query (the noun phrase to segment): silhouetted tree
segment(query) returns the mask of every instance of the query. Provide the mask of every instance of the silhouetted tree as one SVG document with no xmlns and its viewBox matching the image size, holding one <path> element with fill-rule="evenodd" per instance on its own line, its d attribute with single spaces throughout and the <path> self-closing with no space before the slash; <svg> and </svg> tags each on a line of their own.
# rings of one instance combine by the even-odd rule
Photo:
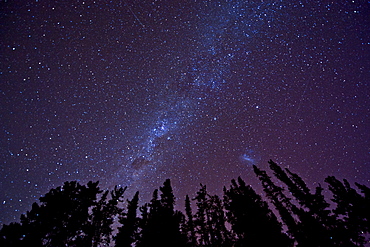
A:
<svg viewBox="0 0 370 247">
<path fill-rule="evenodd" d="M 41 204 L 33 203 L 32 210 L 21 216 L 21 223 L 23 232 L 22 245 L 27 246 L 89 246 L 87 234 L 90 226 L 89 217 L 89 210 L 95 203 L 97 194 L 101 192 L 98 186 L 98 182 L 94 183 L 90 182 L 85 187 L 74 181 L 75 182 L 65 182 L 63 186 L 55 189 L 51 189 L 46 195 L 40 198 Z"/>
<path fill-rule="evenodd" d="M 332 201 L 336 203 L 336 207 L 334 212 L 338 220 L 338 225 L 343 227 L 338 237 L 343 241 L 343 243 L 348 246 L 363 246 L 366 242 L 364 235 L 365 233 L 369 233 L 370 215 L 370 211 L 369 188 L 363 185 L 355 184 L 363 192 L 365 197 L 358 193 L 355 189 L 351 187 L 348 181 L 344 179 L 343 183 L 332 176 L 325 178 L 325 182 L 329 184 L 329 190 L 333 193 L 333 197 Z"/>
<path fill-rule="evenodd" d="M 140 222 L 140 229 L 141 227 L 140 236 L 137 246 L 142 247 L 151 246 L 151 244 L 155 243 L 159 243 L 160 239 L 156 238 L 159 236 L 156 233 L 157 229 L 158 230 L 157 226 L 159 223 L 159 212 L 158 212 L 160 204 L 158 197 L 158 189 L 155 189 L 151 200 L 149 204 L 145 204 L 141 209 L 142 214 L 142 218 Z"/>
<path fill-rule="evenodd" d="M 0 231 L 0 246 L 11 247 L 72 246 L 93 247 L 111 245 L 114 220 L 118 214 L 121 225 L 115 238 L 116 247 L 179 246 L 287 246 L 308 247 L 363 247 L 367 241 L 364 237 L 370 232 L 370 189 L 364 185 L 356 184 L 360 192 L 350 186 L 347 180 L 340 181 L 333 177 L 327 177 L 325 181 L 333 195 L 334 209 L 330 211 L 329 204 L 324 197 L 323 189 L 320 185 L 311 191 L 302 178 L 288 169 L 283 169 L 272 161 L 268 161 L 275 176 L 287 189 L 277 185 L 266 172 L 254 166 L 254 171 L 261 183 L 266 196 L 275 207 L 288 234 L 283 232 L 281 223 L 258 194 L 239 177 L 237 181 L 233 180 L 229 189 L 224 188 L 223 202 L 218 195 L 209 195 L 205 185 L 201 185 L 194 199 L 197 210 L 193 215 L 189 195 L 185 200 L 185 214 L 175 210 L 175 198 L 169 178 L 158 190 L 154 190 L 151 201 L 140 207 L 141 217 L 137 216 L 139 192 L 135 194 L 131 201 L 127 199 L 127 213 L 122 206 L 125 187 L 103 192 L 98 188 L 98 182 L 90 182 L 85 186 L 75 182 L 65 182 L 63 186 L 51 190 L 44 196 L 40 198 L 40 203 L 34 203 L 30 211 L 21 216 L 20 223 L 5 224 Z"/>
<path fill-rule="evenodd" d="M 148 230 L 149 214 L 149 205 L 150 204 L 146 203 L 140 207 L 139 210 L 141 214 L 141 218 L 138 219 L 138 232 L 137 239 L 136 239 L 138 243 L 137 242 L 137 246 L 144 245 L 142 242 L 143 236 L 145 232 L 146 231 Z M 156 189 L 153 194 L 153 198 L 155 195 L 157 200 L 157 192 L 156 195 L 154 193 L 158 191 Z"/>
<path fill-rule="evenodd" d="M 128 204 L 127 208 L 127 212 L 120 216 L 119 221 L 122 225 L 122 226 L 118 228 L 118 233 L 115 239 L 116 239 L 115 244 L 116 247 L 130 247 L 136 240 L 137 234 L 138 232 L 139 220 L 137 216 L 137 212 L 139 197 L 139 192 L 136 192 L 132 200 L 131 201 L 127 200 Z"/>
<path fill-rule="evenodd" d="M 104 220 L 103 209 L 106 206 L 108 194 L 109 194 L 109 189 L 102 194 L 102 195 L 100 199 L 92 210 L 92 214 L 90 218 L 92 218 L 90 228 L 88 229 L 89 233 L 87 237 L 89 238 L 88 242 L 91 243 L 91 246 L 95 246 L 100 242 L 98 242 L 101 238 L 101 231 L 102 225 L 99 223 Z"/>
<path fill-rule="evenodd" d="M 188 195 L 186 195 L 185 204 L 185 208 L 186 218 L 185 222 L 183 226 L 183 231 L 185 234 L 187 238 L 187 245 L 190 246 L 196 246 L 196 239 L 194 226 L 192 209 L 191 206 L 190 200 Z"/>
<path fill-rule="evenodd" d="M 265 192 L 267 196 L 275 206 L 288 229 L 289 234 L 297 243 L 297 247 L 332 246 L 343 246 L 347 247 L 354 246 L 363 246 L 364 238 L 362 234 L 366 228 L 359 222 L 366 218 L 365 213 L 369 211 L 364 209 L 365 200 L 355 190 L 351 188 L 345 179 L 344 185 L 333 177 L 328 177 L 325 181 L 329 183 L 329 189 L 334 193 L 334 200 L 338 205 L 334 215 L 329 208 L 330 204 L 325 199 L 323 193 L 323 189 L 320 185 L 316 187 L 315 192 L 312 193 L 301 177 L 287 169 L 284 170 L 273 161 L 269 161 L 270 167 L 273 171 L 275 176 L 286 185 L 290 193 L 299 205 L 294 204 L 289 197 L 284 194 L 284 189 L 274 184 L 266 172 L 254 167 L 254 171 L 262 183 Z M 350 216 L 348 215 L 353 212 L 364 212 L 356 216 L 356 213 Z M 354 205 L 358 205 L 357 210 L 350 209 Z M 356 218 L 361 220 L 357 221 Z"/>
<path fill-rule="evenodd" d="M 364 229 L 363 231 L 367 233 L 370 233 L 370 188 L 364 185 L 358 184 L 360 183 L 355 183 L 355 184 L 360 190 L 363 194 L 365 196 L 361 196 L 361 199 L 359 199 L 363 202 L 358 205 L 362 208 L 357 211 L 359 215 L 359 218 L 362 218 L 361 222 L 364 227 Z"/>
<path fill-rule="evenodd" d="M 267 197 L 275 207 L 279 213 L 282 220 L 285 224 L 288 229 L 289 236 L 293 239 L 297 240 L 300 236 L 298 229 L 296 220 L 293 216 L 293 212 L 297 212 L 298 209 L 291 203 L 291 199 L 287 197 L 284 193 L 284 189 L 274 184 L 271 179 L 266 172 L 260 169 L 255 166 L 253 166 L 255 173 L 261 182 L 263 187 L 264 192 L 265 192 Z"/>
<path fill-rule="evenodd" d="M 199 247 L 200 246 L 209 246 L 210 244 L 210 239 L 206 216 L 207 200 L 206 198 L 207 194 L 206 186 L 201 184 L 200 185 L 201 187 L 197 194 L 195 198 L 197 207 L 197 211 L 195 215 L 195 219 L 194 222 L 195 226 L 195 230 L 197 237 Z"/>
<path fill-rule="evenodd" d="M 330 206 L 325 200 L 324 196 L 322 194 L 323 188 L 319 185 L 316 189 L 315 193 L 312 193 L 301 177 L 287 169 L 283 170 L 281 167 L 271 160 L 269 162 L 271 170 L 273 170 L 275 176 L 287 186 L 289 191 L 300 205 L 294 208 L 293 212 L 297 217 L 299 221 L 297 223 L 297 230 L 298 234 L 295 236 L 298 242 L 298 246 L 306 247 L 323 246 L 338 246 L 338 243 L 334 237 L 335 235 L 335 217 L 331 215 L 331 212 L 328 207 Z"/>
<path fill-rule="evenodd" d="M 197 211 L 194 217 L 194 222 L 195 232 L 197 237 L 197 241 L 199 246 L 227 246 L 231 244 L 231 233 L 227 229 L 225 225 L 226 219 L 221 199 L 216 195 L 212 196 L 207 193 L 206 186 L 200 184 L 201 187 L 197 194 L 195 198 L 197 207 Z"/>
<path fill-rule="evenodd" d="M 234 179 L 229 189 L 224 188 L 224 200 L 228 221 L 231 225 L 233 231 L 236 235 L 235 246 L 291 246 L 292 242 L 282 231 L 282 227 L 273 213 L 268 207 L 268 204 L 253 190 L 251 186 L 246 186 L 245 182 L 239 177 L 237 183 Z"/>
<path fill-rule="evenodd" d="M 162 187 L 160 187 L 161 194 L 160 198 L 161 197 L 160 201 L 161 207 L 160 207 L 163 212 L 168 214 L 171 215 L 174 213 L 174 209 L 175 199 L 170 181 L 170 179 L 166 179 Z"/>
<path fill-rule="evenodd" d="M 0 231 L 0 246 L 13 247 L 18 247 L 25 246 L 21 241 L 23 238 L 23 230 L 21 224 L 17 223 L 11 223 L 8 225 L 4 225 L 2 229 Z"/>
<path fill-rule="evenodd" d="M 186 240 L 186 236 L 180 232 L 180 226 L 184 219 L 184 215 L 179 211 L 174 211 L 175 199 L 175 195 L 174 197 L 170 179 L 167 179 L 164 183 L 162 187 L 160 187 L 161 194 L 160 207 L 158 211 L 160 216 L 161 223 L 165 237 L 162 241 L 161 246 L 185 246 L 187 241 Z"/>
<path fill-rule="evenodd" d="M 122 210 L 118 204 L 122 201 L 123 195 L 127 187 L 119 188 L 115 187 L 110 193 L 110 198 L 111 199 L 107 200 L 108 190 L 104 193 L 99 201 L 96 206 L 92 209 L 92 213 L 91 218 L 92 218 L 91 229 L 89 236 L 91 239 L 91 246 L 96 247 L 100 244 L 109 245 L 111 241 L 112 226 L 114 222 L 114 218 L 122 212 Z"/>
<path fill-rule="evenodd" d="M 32 210 L 26 212 L 26 215 L 22 214 L 20 218 L 21 222 L 22 230 L 22 240 L 19 246 L 43 246 L 43 239 L 48 231 L 48 225 L 44 224 L 42 220 L 45 220 L 43 206 L 40 207 L 40 205 L 36 203 L 32 203 Z"/>
<path fill-rule="evenodd" d="M 231 234 L 226 227 L 226 218 L 222 202 L 218 195 L 207 195 L 208 199 L 207 200 L 206 215 L 207 223 L 209 231 L 210 239 L 210 246 L 231 246 Z"/>
<path fill-rule="evenodd" d="M 143 216 L 142 223 L 141 237 L 137 245 L 140 247 L 145 246 L 185 246 L 186 242 L 186 237 L 180 232 L 180 224 L 184 217 L 182 213 L 174 210 L 175 200 L 169 178 L 164 183 L 163 187 L 160 187 L 161 195 L 161 199 L 158 199 L 158 190 L 154 191 L 152 200 L 149 205 L 149 212 L 145 221 Z"/>
</svg>

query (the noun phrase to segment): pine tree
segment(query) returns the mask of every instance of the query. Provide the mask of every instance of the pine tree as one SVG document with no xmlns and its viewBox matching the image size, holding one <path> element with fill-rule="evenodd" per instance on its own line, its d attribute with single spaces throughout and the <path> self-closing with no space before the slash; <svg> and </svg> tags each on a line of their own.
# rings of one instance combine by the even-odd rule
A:
<svg viewBox="0 0 370 247">
<path fill-rule="evenodd" d="M 364 196 L 363 197 L 362 195 L 360 200 L 363 202 L 360 204 L 359 205 L 360 207 L 357 212 L 363 220 L 362 224 L 364 228 L 363 229 L 364 232 L 369 233 L 370 233 L 370 188 L 364 185 L 358 184 L 360 183 L 355 183 L 355 184 L 360 190 Z"/>
<path fill-rule="evenodd" d="M 103 209 L 106 206 L 108 194 L 109 194 L 109 190 L 106 190 L 101 196 L 101 197 L 92 210 L 92 215 L 90 216 L 91 220 L 91 225 L 88 230 L 89 232 L 87 237 L 89 238 L 88 242 L 92 244 L 90 245 L 96 247 L 101 237 L 101 230 L 102 226 L 101 222 L 104 220 Z"/>
<path fill-rule="evenodd" d="M 323 188 L 319 185 L 316 189 L 315 193 L 312 193 L 305 183 L 302 178 L 286 169 L 284 170 L 271 160 L 269 162 L 271 170 L 273 170 L 275 176 L 287 186 L 289 191 L 299 203 L 300 207 L 297 206 L 293 212 L 299 220 L 297 224 L 297 229 L 299 229 L 299 235 L 297 236 L 298 246 L 305 246 L 309 247 L 320 246 L 338 246 L 338 244 L 333 236 L 335 235 L 335 217 L 331 216 L 331 211 L 328 209 L 329 205 L 322 194 Z"/>
<path fill-rule="evenodd" d="M 90 182 L 85 187 L 75 181 L 73 182 L 65 182 L 63 186 L 51 190 L 44 196 L 40 198 L 40 204 L 34 203 L 31 210 L 21 217 L 21 225 L 23 233 L 20 246 L 65 246 L 89 246 L 89 239 L 88 235 L 90 226 L 89 217 L 89 210 L 96 202 L 97 195 L 101 192 L 98 186 L 98 182 L 94 183 Z"/>
<path fill-rule="evenodd" d="M 137 242 L 137 246 L 144 246 L 143 241 L 143 236 L 147 230 L 148 229 L 149 217 L 149 205 L 150 204 L 146 203 L 140 207 L 139 210 L 141 214 L 141 218 L 138 219 L 138 229 Z"/>
<path fill-rule="evenodd" d="M 93 247 L 97 247 L 100 244 L 109 245 L 111 241 L 112 226 L 114 222 L 114 218 L 121 213 L 122 209 L 118 205 L 122 200 L 123 195 L 127 188 L 128 187 L 120 188 L 115 187 L 110 193 L 110 198 L 111 199 L 107 200 L 108 191 L 105 192 L 97 204 L 92 210 L 92 217 L 91 215 L 92 220 L 91 233 L 90 235 Z"/>
<path fill-rule="evenodd" d="M 163 213 L 168 213 L 166 214 L 172 215 L 174 212 L 175 196 L 174 198 L 172 187 L 170 181 L 170 179 L 166 179 L 162 187 L 160 187 L 161 194 L 161 198 L 160 202 L 161 206 L 161 210 L 163 210 Z"/>
<path fill-rule="evenodd" d="M 160 205 L 159 212 L 161 223 L 162 230 L 165 237 L 162 242 L 160 246 L 186 246 L 186 236 L 180 232 L 180 226 L 185 216 L 180 212 L 174 210 L 175 200 L 175 196 L 174 196 L 171 184 L 170 179 L 167 179 L 164 183 L 162 187 L 160 187 L 161 195 Z"/>
<path fill-rule="evenodd" d="M 208 229 L 209 229 L 210 243 L 211 246 L 231 246 L 231 234 L 226 227 L 226 218 L 224 210 L 222 201 L 218 195 L 207 195 L 208 199 L 207 200 L 206 214 Z"/>
<path fill-rule="evenodd" d="M 185 233 L 187 237 L 188 241 L 188 246 L 196 246 L 196 240 L 195 231 L 194 227 L 195 227 L 193 220 L 193 215 L 190 200 L 188 195 L 186 195 L 185 204 L 185 209 L 186 215 L 187 217 L 185 225 L 184 223 L 184 228 L 183 230 Z"/>
<path fill-rule="evenodd" d="M 253 190 L 251 186 L 246 186 L 245 182 L 239 177 L 238 179 L 238 183 L 234 180 L 232 180 L 232 184 L 228 190 L 224 187 L 224 198 L 225 208 L 227 211 L 227 217 L 228 221 L 231 225 L 233 231 L 236 235 L 236 241 L 235 246 L 291 246 L 292 242 L 282 231 L 282 227 L 273 213 L 268 207 L 268 204 Z"/>
<path fill-rule="evenodd" d="M 200 183 L 201 189 L 197 192 L 197 196 L 195 198 L 197 207 L 197 211 L 195 215 L 195 221 L 194 219 L 195 229 L 196 234 L 198 237 L 198 245 L 201 246 L 210 246 L 210 242 L 209 231 L 207 223 L 206 214 L 207 202 L 206 198 L 207 194 L 206 186 L 201 184 Z"/>
<path fill-rule="evenodd" d="M 264 192 L 265 192 L 267 197 L 275 207 L 279 213 L 280 217 L 287 227 L 288 229 L 289 236 L 299 242 L 302 233 L 299 232 L 298 226 L 296 221 L 294 217 L 293 218 L 294 212 L 298 212 L 298 208 L 295 205 L 291 203 L 291 199 L 287 197 L 284 193 L 284 189 L 274 184 L 270 178 L 265 171 L 261 170 L 255 166 L 253 166 L 255 173 L 261 182 L 263 187 Z"/>
<path fill-rule="evenodd" d="M 227 246 L 231 244 L 231 235 L 225 226 L 226 220 L 225 214 L 223 208 L 222 200 L 216 195 L 211 196 L 207 192 L 206 186 L 201 184 L 200 185 L 201 187 L 197 194 L 195 198 L 197 207 L 197 211 L 194 217 L 194 224 L 196 236 L 198 237 L 197 240 L 199 246 Z"/>
<path fill-rule="evenodd" d="M 127 209 L 127 213 L 124 214 L 120 216 L 119 221 L 122 225 L 122 226 L 118 228 L 119 231 L 115 239 L 116 239 L 115 244 L 116 247 L 130 247 L 135 242 L 137 237 L 139 220 L 136 214 L 137 214 L 138 203 L 139 199 L 139 192 L 136 192 L 132 200 L 131 201 L 127 200 L 128 204 Z"/>
<path fill-rule="evenodd" d="M 348 181 L 344 179 L 343 183 L 332 176 L 325 178 L 325 182 L 329 184 L 329 189 L 333 195 L 332 201 L 336 203 L 336 207 L 334 211 L 341 230 L 338 235 L 338 239 L 342 240 L 343 246 L 363 246 L 366 242 L 364 235 L 365 233 L 369 233 L 369 226 L 370 222 L 369 211 L 370 211 L 369 188 L 358 184 L 355 185 L 366 195 L 364 196 L 358 193 L 355 189 L 351 187 Z"/>
<path fill-rule="evenodd" d="M 158 197 L 158 189 L 155 189 L 153 193 L 152 198 L 149 204 L 145 204 L 141 209 L 142 214 L 142 218 L 140 222 L 140 226 L 141 230 L 140 233 L 140 237 L 137 244 L 138 247 L 147 247 L 151 246 L 155 243 L 159 243 L 160 239 L 159 236 L 160 232 L 159 231 L 159 212 L 160 203 Z"/>
<path fill-rule="evenodd" d="M 174 210 L 175 197 L 174 197 L 170 181 L 168 178 L 164 183 L 163 187 L 160 187 L 161 195 L 161 199 L 158 199 L 158 190 L 154 191 L 152 200 L 149 205 L 149 212 L 146 219 L 142 218 L 142 227 L 140 240 L 138 242 L 137 246 L 141 247 L 152 246 L 161 246 L 165 247 L 176 246 L 185 246 L 186 242 L 186 237 L 180 232 L 180 225 L 183 219 L 183 214 Z"/>
</svg>

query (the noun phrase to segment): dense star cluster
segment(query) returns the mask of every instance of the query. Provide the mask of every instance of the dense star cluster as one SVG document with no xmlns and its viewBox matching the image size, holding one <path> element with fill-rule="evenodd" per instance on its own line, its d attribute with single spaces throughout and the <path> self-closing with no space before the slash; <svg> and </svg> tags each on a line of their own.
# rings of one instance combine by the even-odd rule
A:
<svg viewBox="0 0 370 247">
<path fill-rule="evenodd" d="M 166 0 L 76 1 L 24 0 L 0 2 L 0 39 L 0 156 L 0 223 L 7 223 L 19 219 L 20 214 L 30 209 L 30 205 L 51 188 L 62 185 L 66 181 L 76 180 L 82 183 L 99 180 L 102 187 L 111 188 L 115 185 L 128 186 L 128 195 L 139 189 L 144 202 L 152 191 L 170 177 L 181 206 L 186 193 L 196 193 L 200 183 L 206 184 L 211 193 L 217 193 L 234 178 L 240 176 L 249 184 L 260 186 L 252 171 L 253 164 L 264 169 L 270 158 L 298 173 L 311 185 L 322 181 L 329 175 L 366 185 L 370 184 L 370 18 L 370 3 L 366 1 L 201 0 L 181 1 Z"/>
</svg>

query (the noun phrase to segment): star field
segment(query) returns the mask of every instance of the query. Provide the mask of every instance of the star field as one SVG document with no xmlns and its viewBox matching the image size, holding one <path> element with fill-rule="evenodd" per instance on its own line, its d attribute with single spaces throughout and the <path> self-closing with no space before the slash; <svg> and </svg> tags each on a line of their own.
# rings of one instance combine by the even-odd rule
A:
<svg viewBox="0 0 370 247">
<path fill-rule="evenodd" d="M 0 3 L 0 62 L 0 156 L 0 222 L 4 224 L 17 220 L 43 194 L 66 181 L 76 180 L 82 183 L 99 180 L 102 188 L 111 188 L 116 184 L 129 187 L 127 196 L 140 189 L 142 203 L 148 200 L 152 191 L 170 177 L 181 206 L 186 194 L 193 195 L 202 182 L 211 193 L 217 193 L 234 178 L 240 176 L 258 190 L 259 186 L 251 168 L 253 164 L 267 170 L 267 160 L 272 159 L 302 176 L 309 185 L 320 182 L 327 176 L 332 175 L 370 186 L 370 18 L 370 3 L 365 1 L 269 1 L 211 0 L 169 1 L 165 0 L 139 1 L 72 1 L 25 0 L 21 1 L 4 1 Z"/>
</svg>

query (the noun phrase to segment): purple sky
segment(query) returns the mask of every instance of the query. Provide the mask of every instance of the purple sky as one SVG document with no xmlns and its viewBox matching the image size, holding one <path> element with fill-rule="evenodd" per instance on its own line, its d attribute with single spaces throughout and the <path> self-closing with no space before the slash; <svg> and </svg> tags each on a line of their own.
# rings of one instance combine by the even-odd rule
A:
<svg viewBox="0 0 370 247">
<path fill-rule="evenodd" d="M 186 193 L 194 197 L 200 183 L 206 184 L 211 193 L 221 192 L 223 185 L 229 186 L 231 179 L 240 176 L 259 191 L 260 186 L 252 171 L 252 163 L 267 170 L 267 161 L 271 159 L 303 177 L 310 187 L 322 182 L 326 176 L 331 175 L 370 186 L 370 170 L 370 3 L 365 1 L 239 1 L 235 0 L 205 1 L 142 0 L 126 1 L 9 0 L 0 2 L 0 156 L 0 224 L 15 221 L 43 194 L 66 181 L 77 180 L 82 183 L 99 180 L 102 188 L 111 188 L 115 185 L 129 186 L 127 198 L 140 189 L 142 202 L 148 200 L 152 191 L 163 183 L 166 178 L 171 178 L 176 196 L 183 202 Z"/>
</svg>

